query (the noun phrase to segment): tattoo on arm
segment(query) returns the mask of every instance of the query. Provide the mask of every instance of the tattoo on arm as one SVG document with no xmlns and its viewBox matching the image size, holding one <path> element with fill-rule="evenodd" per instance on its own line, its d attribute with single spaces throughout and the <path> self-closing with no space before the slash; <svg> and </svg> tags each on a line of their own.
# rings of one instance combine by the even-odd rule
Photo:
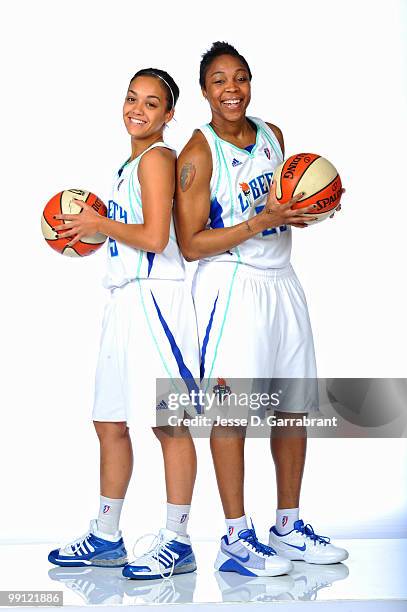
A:
<svg viewBox="0 0 407 612">
<path fill-rule="evenodd" d="M 184 192 L 188 190 L 191 186 L 193 182 L 195 177 L 196 171 L 194 164 L 190 163 L 185 163 L 182 168 L 180 178 L 181 190 Z"/>
</svg>

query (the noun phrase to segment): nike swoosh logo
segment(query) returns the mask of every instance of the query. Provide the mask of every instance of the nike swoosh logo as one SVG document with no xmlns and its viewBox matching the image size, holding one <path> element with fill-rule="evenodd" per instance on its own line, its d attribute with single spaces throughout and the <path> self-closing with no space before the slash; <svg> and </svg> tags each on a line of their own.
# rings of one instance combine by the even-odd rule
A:
<svg viewBox="0 0 407 612">
<path fill-rule="evenodd" d="M 245 562 L 247 562 L 249 560 L 250 556 L 248 553 L 246 557 L 241 557 L 228 551 L 228 553 L 227 554 L 235 558 L 244 563 Z"/>
<path fill-rule="evenodd" d="M 301 551 L 305 551 L 306 550 L 306 546 L 305 544 L 302 546 L 301 547 L 299 546 L 292 545 L 285 542 L 285 544 L 289 546 L 297 549 Z"/>
</svg>

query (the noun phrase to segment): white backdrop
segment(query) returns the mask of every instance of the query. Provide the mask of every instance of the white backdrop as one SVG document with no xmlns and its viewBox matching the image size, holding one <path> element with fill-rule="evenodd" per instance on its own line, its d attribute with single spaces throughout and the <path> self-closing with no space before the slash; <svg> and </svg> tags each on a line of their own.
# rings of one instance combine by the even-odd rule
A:
<svg viewBox="0 0 407 612">
<path fill-rule="evenodd" d="M 307 149 L 328 156 L 339 169 L 347 191 L 342 212 L 321 226 L 294 231 L 293 262 L 308 297 L 320 377 L 406 377 L 405 195 L 401 179 L 405 172 L 406 111 L 406 2 L 394 0 L 373 1 L 273 0 L 253 3 L 206 0 L 202 5 L 158 0 L 150 5 L 132 1 L 16 1 L 1 7 L 2 34 L 0 48 L 4 61 L 0 118 L 4 199 L 3 203 L 1 333 L 2 360 L 0 396 L 3 419 L 0 434 L 0 539 L 14 541 L 63 539 L 83 533 L 98 507 L 98 444 L 90 421 L 94 372 L 105 293 L 100 284 L 105 256 L 101 254 L 79 261 L 58 256 L 44 244 L 39 226 L 42 208 L 51 195 L 64 188 L 85 187 L 108 199 L 112 174 L 129 153 L 129 139 L 121 120 L 122 101 L 131 76 L 141 67 L 160 66 L 172 74 L 182 90 L 175 118 L 167 133 L 169 142 L 179 149 L 195 127 L 210 117 L 198 86 L 199 57 L 216 39 L 231 41 L 247 59 L 254 74 L 251 113 L 279 125 L 284 131 L 287 155 Z M 302 500 L 303 516 L 323 534 L 352 537 L 405 537 L 407 454 L 404 440 L 310 440 Z M 163 525 L 165 495 L 160 449 L 151 436 L 133 433 L 137 461 L 122 521 L 125 532 L 135 537 Z M 274 520 L 275 480 L 267 440 L 247 441 L 247 507 L 262 537 Z M 223 534 L 223 520 L 206 440 L 198 440 L 199 470 L 190 527 L 193 538 L 218 537 Z"/>
</svg>

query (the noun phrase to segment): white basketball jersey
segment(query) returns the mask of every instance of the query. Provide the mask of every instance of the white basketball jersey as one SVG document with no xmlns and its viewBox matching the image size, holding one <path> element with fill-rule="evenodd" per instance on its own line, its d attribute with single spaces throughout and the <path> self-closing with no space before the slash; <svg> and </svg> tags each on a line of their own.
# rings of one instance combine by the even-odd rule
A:
<svg viewBox="0 0 407 612">
<path fill-rule="evenodd" d="M 126 245 L 109 238 L 108 243 L 108 255 L 107 274 L 104 279 L 104 286 L 108 288 L 119 287 L 136 279 L 165 279 L 180 280 L 184 279 L 185 273 L 184 261 L 177 244 L 173 221 L 171 216 L 170 237 L 168 244 L 162 253 L 158 254 L 144 251 Z M 128 161 L 120 168 L 115 177 L 112 198 L 108 204 L 108 218 L 127 224 L 142 224 L 144 220 L 143 215 L 141 195 L 141 189 L 138 177 L 138 166 L 143 155 L 153 148 L 158 147 L 171 148 L 163 142 L 157 142 L 152 145 L 132 161 Z"/>
<path fill-rule="evenodd" d="M 220 138 L 208 123 L 200 129 L 206 138 L 211 149 L 213 168 L 210 186 L 210 217 L 206 228 L 231 227 L 249 219 L 262 211 L 267 199 L 275 168 L 284 161 L 280 145 L 274 133 L 260 118 L 247 117 L 257 128 L 256 142 L 253 147 L 242 149 Z M 291 227 L 284 225 L 280 227 L 268 229 L 256 235 L 234 248 L 222 254 L 204 258 L 206 262 L 236 262 L 263 269 L 282 268 L 289 264 L 291 251 Z"/>
</svg>

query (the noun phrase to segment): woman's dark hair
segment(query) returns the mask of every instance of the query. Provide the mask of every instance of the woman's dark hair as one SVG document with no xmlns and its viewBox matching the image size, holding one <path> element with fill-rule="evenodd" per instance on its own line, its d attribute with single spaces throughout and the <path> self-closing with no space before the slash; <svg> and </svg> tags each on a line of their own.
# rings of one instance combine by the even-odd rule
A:
<svg viewBox="0 0 407 612">
<path fill-rule="evenodd" d="M 162 84 L 166 92 L 167 104 L 166 110 L 169 111 L 173 109 L 179 97 L 179 89 L 173 78 L 165 71 L 160 69 L 152 68 L 146 68 L 138 71 L 131 79 L 130 84 L 138 77 L 143 76 L 149 76 L 157 78 Z"/>
<path fill-rule="evenodd" d="M 249 76 L 249 80 L 251 80 L 252 76 L 250 68 L 246 60 L 233 46 L 226 42 L 217 41 L 212 44 L 211 48 L 204 53 L 201 60 L 200 67 L 199 83 L 203 89 L 205 86 L 205 79 L 208 68 L 215 58 L 222 55 L 230 55 L 238 58 L 247 69 Z"/>
</svg>

